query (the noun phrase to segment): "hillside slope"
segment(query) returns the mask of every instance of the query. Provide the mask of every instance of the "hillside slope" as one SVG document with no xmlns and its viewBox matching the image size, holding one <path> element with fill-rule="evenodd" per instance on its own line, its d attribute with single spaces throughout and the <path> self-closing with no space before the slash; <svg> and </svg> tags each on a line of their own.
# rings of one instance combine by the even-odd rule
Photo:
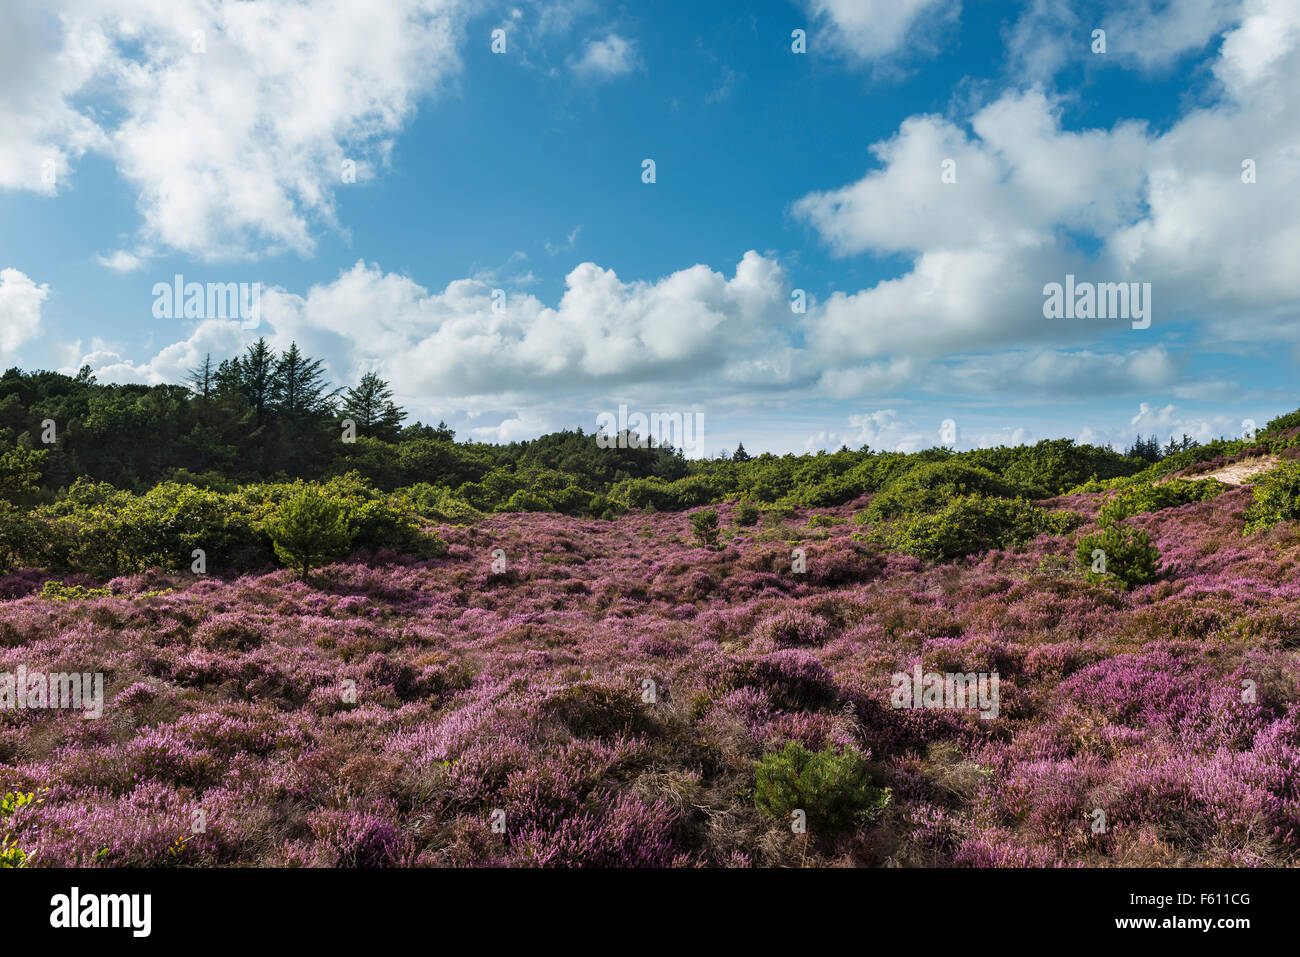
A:
<svg viewBox="0 0 1300 957">
<path fill-rule="evenodd" d="M 0 582 L 0 672 L 73 669 L 105 673 L 108 703 L 102 721 L 49 710 L 0 711 L 0 790 L 49 788 L 43 803 L 22 811 L 13 834 L 34 865 L 302 864 L 329 865 L 531 864 L 1204 865 L 1295 863 L 1300 843 L 1300 663 L 1300 545 L 1292 525 L 1245 538 L 1242 533 L 1249 489 L 1133 518 L 1161 551 L 1160 580 L 1127 592 L 1086 580 L 1067 535 L 1041 536 L 1022 548 L 932 566 L 855 540 L 851 518 L 865 502 L 821 511 L 823 527 L 807 527 L 808 510 L 743 529 L 726 526 L 718 550 L 693 545 L 687 514 L 632 514 L 607 522 L 541 514 L 494 516 L 473 527 L 440 529 L 451 551 L 435 561 L 332 564 L 309 586 L 285 570 L 227 580 L 153 572 L 108 582 L 115 596 L 56 600 L 40 595 L 41 575 L 27 571 Z M 811 751 L 865 754 L 872 788 L 888 788 L 887 804 L 847 826 L 812 824 L 806 836 L 758 808 L 754 763 L 795 740 Z M 923 671 L 998 673 L 999 713 L 892 707 L 891 676 Z M 802 782 L 803 804 L 842 802 L 832 782 Z M 1053 503 L 1095 515 L 1099 496 L 1080 494 Z M 806 572 L 792 571 L 793 548 L 805 549 Z"/>
</svg>

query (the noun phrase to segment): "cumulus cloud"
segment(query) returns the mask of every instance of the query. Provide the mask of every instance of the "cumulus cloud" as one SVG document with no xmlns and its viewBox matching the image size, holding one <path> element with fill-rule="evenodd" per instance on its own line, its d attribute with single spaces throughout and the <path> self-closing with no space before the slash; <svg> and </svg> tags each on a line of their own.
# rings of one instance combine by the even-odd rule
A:
<svg viewBox="0 0 1300 957">
<path fill-rule="evenodd" d="M 1220 89 L 1212 104 L 1191 109 L 1158 135 L 1140 123 L 1121 122 L 1108 129 L 1066 130 L 1062 125 L 1060 100 L 1039 87 L 1008 91 L 972 114 L 967 125 L 929 114 L 905 119 L 896 135 L 872 148 L 879 166 L 846 187 L 806 195 L 793 208 L 838 255 L 901 255 L 911 259 L 910 269 L 858 292 L 832 295 L 814 335 L 823 354 L 872 358 L 902 354 L 925 357 L 1035 342 L 1062 345 L 1103 334 L 1141 336 L 1119 325 L 1043 320 L 1043 286 L 1069 275 L 1093 282 L 1151 282 L 1155 324 L 1191 319 L 1213 322 L 1213 338 L 1255 344 L 1271 334 L 1295 343 L 1300 272 L 1293 268 L 1300 249 L 1300 81 L 1300 6 L 1278 0 L 1257 0 L 1243 21 L 1227 33 L 1213 67 Z M 1153 367 L 1134 370 L 1155 379 L 1161 375 L 1160 356 L 1146 350 Z M 956 180 L 943 180 L 947 160 Z"/>
<path fill-rule="evenodd" d="M 211 354 L 215 361 L 240 354 L 250 340 L 250 334 L 241 328 L 238 322 L 212 319 L 197 322 L 186 337 L 164 347 L 147 361 L 137 362 L 123 355 L 125 347 L 96 337 L 86 351 L 80 341 L 71 344 L 66 351 L 69 361 L 61 371 L 71 375 L 83 365 L 89 365 L 99 380 L 106 382 L 157 384 L 176 384 L 184 382 L 189 371 L 202 363 L 205 355 Z"/>
<path fill-rule="evenodd" d="M 530 426 L 537 413 L 517 413 L 539 402 L 578 410 L 603 409 L 620 401 L 639 402 L 651 409 L 674 409 L 708 396 L 725 405 L 740 393 L 812 385 L 816 370 L 804 365 L 790 338 L 788 283 L 779 264 L 752 251 L 743 256 L 730 277 L 699 264 L 653 281 L 628 281 L 594 263 L 581 263 L 569 273 L 561 300 L 552 306 L 515 287 L 500 290 L 479 278 L 456 279 L 440 290 L 429 291 L 408 277 L 360 261 L 333 280 L 298 293 L 275 287 L 261 291 L 261 326 L 245 331 L 235 322 L 211 320 L 195 325 L 190 334 L 141 364 L 124 359 L 117 348 L 107 345 L 88 359 L 102 379 L 124 381 L 176 381 L 208 351 L 219 357 L 232 355 L 261 334 L 278 350 L 295 340 L 307 353 L 323 358 L 336 382 L 350 382 L 372 368 L 391 381 L 399 399 L 421 414 L 454 408 L 474 415 L 506 411 Z M 519 426 L 506 420 L 495 433 L 516 435 Z"/>
<path fill-rule="evenodd" d="M 40 335 L 42 321 L 42 305 L 49 296 L 48 285 L 38 285 L 21 271 L 11 268 L 0 269 L 0 359 L 8 362 L 18 348 Z"/>
<path fill-rule="evenodd" d="M 54 195 L 69 179 L 72 163 L 91 149 L 104 148 L 108 140 L 96 122 L 73 107 L 68 99 L 97 73 L 107 54 L 102 36 L 69 33 L 55 9 L 40 0 L 17 0 L 6 6 L 4 28 L 0 33 L 0 130 L 0 188 L 23 189 Z"/>
<path fill-rule="evenodd" d="M 845 445 L 855 450 L 867 445 L 877 451 L 911 452 L 941 444 L 946 436 L 941 435 L 941 424 L 936 422 L 936 428 L 928 433 L 914 421 L 903 419 L 895 409 L 882 409 L 869 413 L 849 415 L 848 420 L 849 432 L 823 431 L 810 436 L 804 446 L 809 451 L 823 450 L 834 451 Z"/>
<path fill-rule="evenodd" d="M 803 5 L 835 51 L 856 62 L 876 61 L 896 54 L 907 45 L 919 46 L 927 51 L 934 50 L 928 35 L 939 29 L 956 24 L 962 5 L 956 0 L 804 0 Z"/>
<path fill-rule="evenodd" d="M 23 3 L 7 20 L 0 44 L 0 114 L 7 132 L 0 148 L 0 186 L 52 191 L 41 165 L 52 161 L 57 174 L 90 148 L 106 152 L 137 191 L 146 238 L 202 258 L 242 257 L 252 253 L 287 249 L 306 254 L 314 248 L 313 228 L 335 222 L 334 195 L 343 180 L 343 162 L 354 161 L 360 179 L 384 160 L 419 98 L 434 91 L 458 68 L 459 3 L 454 0 L 396 0 L 384 4 L 247 2 L 212 0 L 68 0 L 56 19 L 37 3 Z M 88 89 L 103 92 L 115 108 L 91 110 L 74 105 Z"/>
<path fill-rule="evenodd" d="M 330 285 L 314 287 L 304 296 L 273 292 L 263 296 L 263 315 L 281 335 L 345 346 L 349 356 L 374 355 L 401 389 L 431 396 L 456 396 L 475 401 L 514 395 L 561 394 L 577 389 L 605 390 L 626 384 L 706 381 L 715 375 L 741 382 L 753 374 L 742 360 L 782 351 L 781 325 L 787 318 L 784 274 L 775 262 L 750 251 L 729 278 L 704 266 L 689 267 L 654 282 L 621 280 L 613 271 L 589 262 L 578 265 L 567 275 L 565 291 L 557 306 L 547 306 L 531 294 L 515 292 L 499 301 L 487 284 L 472 279 L 456 281 L 432 294 L 408 279 L 360 262 Z"/>
<path fill-rule="evenodd" d="M 586 79 L 601 80 L 611 79 L 633 71 L 639 65 L 634 42 L 612 32 L 603 37 L 590 40 L 585 44 L 581 56 L 571 61 L 570 66 L 575 74 Z"/>
<path fill-rule="evenodd" d="M 520 411 L 493 426 L 477 427 L 470 429 L 470 434 L 476 441 L 504 444 L 527 439 L 556 430 L 562 426 L 556 424 L 550 416 L 532 411 Z"/>
<path fill-rule="evenodd" d="M 1241 433 L 1241 423 L 1224 414 L 1208 418 L 1185 414 L 1175 403 L 1158 407 L 1146 402 L 1141 402 L 1137 413 L 1129 422 L 1135 436 L 1150 433 L 1155 434 L 1166 440 L 1186 434 L 1202 443 L 1210 441 L 1220 436 L 1238 437 Z"/>
<path fill-rule="evenodd" d="M 1009 67 L 1016 76 L 1047 82 L 1068 66 L 1083 62 L 1100 67 L 1113 66 L 1150 71 L 1165 69 L 1185 55 L 1200 51 L 1242 17 L 1244 0 L 1181 0 L 1175 3 L 1154 3 L 1150 0 L 1112 0 L 1081 4 L 1074 0 L 1030 0 L 1005 35 Z M 1096 28 L 1106 30 L 1106 54 L 1092 53 L 1092 33 Z"/>
<path fill-rule="evenodd" d="M 724 406 L 792 394 L 887 404 L 924 391 L 951 396 L 1192 396 L 1198 387 L 1229 397 L 1234 385 L 1219 378 L 1189 380 L 1187 359 L 1161 332 L 1182 320 L 1225 347 L 1299 342 L 1300 273 L 1293 268 L 1300 245 L 1300 59 L 1300 8 L 1274 0 L 1254 0 L 1242 22 L 1228 29 L 1212 66 L 1217 91 L 1158 132 L 1136 121 L 1074 131 L 1065 127 L 1063 100 L 1039 86 L 1006 91 L 964 117 L 912 116 L 872 149 L 876 162 L 854 183 L 804 196 L 792 209 L 839 257 L 874 255 L 907 262 L 897 274 L 791 314 L 787 276 L 775 258 L 750 251 L 729 275 L 702 263 L 653 279 L 629 279 L 590 261 L 571 270 L 558 303 L 526 292 L 534 277 L 516 260 L 432 291 L 403 275 L 363 262 L 308 290 L 264 290 L 263 327 L 280 348 L 292 340 L 325 359 L 340 382 L 377 367 L 405 398 L 491 416 L 509 431 L 537 404 L 584 410 L 642 397 L 656 409 L 705 400 Z M 1071 273 L 1083 281 L 1149 281 L 1153 288 L 1153 327 L 1043 319 L 1043 286 Z M 159 376 L 179 360 L 158 355 L 143 365 L 110 364 L 124 375 Z M 888 442 L 932 441 L 933 424 L 885 436 Z M 1242 181 L 1242 158 L 1254 160 L 1255 182 Z M 503 301 L 492 296 L 497 284 L 509 289 Z"/>
</svg>

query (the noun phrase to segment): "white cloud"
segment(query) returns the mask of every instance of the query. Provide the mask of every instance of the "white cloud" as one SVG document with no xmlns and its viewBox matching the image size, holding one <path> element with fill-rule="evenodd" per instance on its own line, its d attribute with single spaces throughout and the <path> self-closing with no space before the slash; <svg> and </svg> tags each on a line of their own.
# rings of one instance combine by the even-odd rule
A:
<svg viewBox="0 0 1300 957">
<path fill-rule="evenodd" d="M 96 254 L 95 259 L 98 264 L 115 272 L 132 272 L 141 268 L 144 264 L 144 259 L 136 253 L 126 250 L 118 250 L 107 256 Z"/>
<path fill-rule="evenodd" d="M 814 370 L 798 367 L 798 352 L 790 345 L 788 285 L 778 263 L 751 251 L 741 259 L 730 278 L 699 264 L 653 281 L 622 281 L 614 272 L 586 262 L 569 272 L 563 297 L 552 307 L 526 291 L 508 293 L 498 312 L 490 283 L 474 278 L 453 281 L 440 291 L 428 291 L 409 278 L 360 261 L 333 280 L 299 294 L 276 288 L 262 290 L 260 327 L 246 332 L 234 322 L 200 322 L 191 334 L 142 364 L 107 355 L 96 371 L 104 380 L 176 381 L 208 351 L 224 358 L 262 334 L 278 350 L 295 340 L 307 353 L 324 358 L 336 382 L 348 382 L 372 368 L 391 381 L 399 398 L 417 410 L 454 408 L 476 414 L 527 409 L 532 402 L 568 403 L 572 409 L 602 409 L 623 400 L 661 409 L 684 407 L 687 400 L 711 397 L 724 405 L 737 394 L 812 384 Z"/>
<path fill-rule="evenodd" d="M 60 172 L 89 148 L 104 150 L 137 190 L 147 239 L 204 258 L 239 257 L 271 249 L 311 253 L 314 228 L 335 223 L 334 194 L 341 185 L 344 159 L 356 161 L 361 175 L 384 160 L 419 98 L 435 90 L 457 69 L 458 3 L 454 0 L 409 0 L 363 5 L 337 1 L 309 4 L 259 0 L 238 3 L 215 0 L 69 0 L 56 21 L 36 3 L 22 3 L 16 15 L 6 17 L 6 34 L 16 60 L 0 56 L 0 113 L 7 132 L 0 153 L 0 186 L 52 190 L 38 178 L 40 163 L 52 156 Z M 115 109 L 77 109 L 73 99 L 91 90 L 104 93 Z"/>
<path fill-rule="evenodd" d="M 1061 398 L 1074 396 L 1090 398 L 1148 392 L 1174 384 L 1183 371 L 1185 363 L 1161 345 L 1119 352 L 1037 350 L 1033 351 L 1010 350 L 991 355 L 963 357 L 931 371 L 930 387 L 934 390 L 964 395 L 997 394 L 1013 391 L 1017 394 Z"/>
<path fill-rule="evenodd" d="M 1009 67 L 1013 74 L 1028 80 L 1048 81 L 1068 66 L 1082 63 L 1104 67 L 1112 65 L 1149 71 L 1166 69 L 1183 56 L 1202 50 L 1243 14 L 1244 0 L 1181 0 L 1156 4 L 1151 0 L 1120 0 L 1116 2 L 1080 4 L 1074 0 L 1031 0 L 1006 35 Z M 1106 30 L 1106 52 L 1102 54 L 1092 52 L 1093 29 Z"/>
<path fill-rule="evenodd" d="M 855 61 L 875 61 L 897 53 L 906 46 L 920 46 L 928 51 L 933 48 L 929 38 L 936 30 L 955 24 L 960 14 L 961 4 L 956 0 L 804 0 L 803 6 L 821 29 L 835 51 Z"/>
<path fill-rule="evenodd" d="M 912 452 L 939 444 L 940 436 L 937 430 L 931 435 L 919 430 L 915 421 L 902 419 L 895 409 L 884 409 L 869 413 L 849 415 L 847 424 L 857 432 L 846 433 L 822 431 L 810 436 L 805 443 L 805 449 L 809 451 L 819 450 L 835 451 L 847 444 L 852 450 L 868 446 L 877 451 Z"/>
<path fill-rule="evenodd" d="M 90 150 L 107 146 L 104 134 L 94 121 L 69 104 L 68 99 L 97 72 L 107 53 L 100 35 L 65 33 L 58 13 L 42 0 L 19 0 L 6 6 L 0 38 L 0 145 L 0 188 L 25 189 L 52 195 L 67 183 L 72 163 Z"/>
<path fill-rule="evenodd" d="M 193 327 L 187 337 L 166 346 L 145 362 L 136 362 L 124 357 L 125 346 L 98 338 L 92 339 L 90 351 L 82 352 L 82 344 L 78 341 L 66 352 L 70 360 L 62 370 L 71 375 L 83 365 L 90 365 L 97 378 L 105 382 L 128 382 L 148 384 L 179 384 L 184 382 L 189 371 L 202 363 L 206 354 L 211 354 L 215 362 L 240 354 L 254 335 L 243 331 L 238 322 L 223 320 L 204 320 Z"/>
<path fill-rule="evenodd" d="M 1131 446 L 1135 439 L 1155 435 L 1162 444 L 1186 435 L 1203 444 L 1220 437 L 1239 438 L 1242 434 L 1242 418 L 1226 414 L 1203 416 L 1184 413 L 1176 404 L 1154 405 L 1148 402 L 1140 402 L 1137 412 L 1126 425 L 1116 424 L 1111 426 L 1087 425 L 1080 430 L 1076 439 L 1078 443 L 1113 447 L 1121 451 Z"/>
<path fill-rule="evenodd" d="M 583 78 L 599 80 L 610 79 L 633 71 L 639 65 L 634 42 L 612 32 L 603 37 L 590 40 L 586 43 L 581 56 L 571 62 L 570 67 L 575 74 Z"/>
<path fill-rule="evenodd" d="M 1243 24 L 1228 32 L 1213 68 L 1222 85 L 1216 102 L 1189 110 L 1162 134 L 1130 121 L 1105 129 L 1065 130 L 1059 101 L 1039 88 L 1006 92 L 971 115 L 968 127 L 930 114 L 905 119 L 895 136 L 872 148 L 880 165 L 844 188 L 809 194 L 793 207 L 838 255 L 901 255 L 911 258 L 911 268 L 860 292 L 833 294 L 813 332 L 813 343 L 827 357 L 933 357 L 1018 344 L 1073 345 L 1102 334 L 1127 336 L 1139 347 L 1142 333 L 1119 326 L 1042 319 L 1043 285 L 1074 273 L 1080 280 L 1152 283 L 1154 324 L 1190 319 L 1213 322 L 1212 339 L 1256 346 L 1266 338 L 1296 343 L 1300 293 L 1300 191 L 1300 14 L 1300 5 L 1279 0 L 1256 0 Z M 1134 372 L 1156 381 L 1166 368 L 1148 349 Z M 941 163 L 955 160 L 956 182 L 944 183 Z M 1242 165 L 1254 161 L 1258 182 L 1242 182 Z"/>
<path fill-rule="evenodd" d="M 815 452 L 820 451 L 835 452 L 848 442 L 848 438 L 839 432 L 829 432 L 824 430 L 813 434 L 805 441 L 804 448 L 806 452 Z"/>
<path fill-rule="evenodd" d="M 37 337 L 41 331 L 42 317 L 42 305 L 49 296 L 48 285 L 38 285 L 18 269 L 6 268 L 0 271 L 0 360 L 8 362 L 19 347 Z"/>
<path fill-rule="evenodd" d="M 1033 444 L 1036 440 L 1033 432 L 1022 426 L 1008 426 L 997 430 L 980 432 L 972 446 L 982 449 L 1002 447 L 1013 447 Z"/>
<path fill-rule="evenodd" d="M 555 431 L 557 427 L 550 416 L 528 411 L 520 411 L 495 426 L 477 427 L 469 430 L 474 439 L 478 441 L 502 444 L 529 439 L 542 434 Z"/>
</svg>

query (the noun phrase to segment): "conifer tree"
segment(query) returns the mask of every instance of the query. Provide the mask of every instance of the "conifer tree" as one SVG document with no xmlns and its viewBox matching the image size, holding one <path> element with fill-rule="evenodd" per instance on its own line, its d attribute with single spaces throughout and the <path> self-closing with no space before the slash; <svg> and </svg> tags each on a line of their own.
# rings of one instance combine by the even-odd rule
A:
<svg viewBox="0 0 1300 957">
<path fill-rule="evenodd" d="M 395 437 L 406 415 L 404 411 L 393 403 L 391 390 L 387 382 L 372 371 L 365 374 L 356 388 L 348 389 L 343 398 L 342 409 L 344 415 L 354 420 L 359 430 L 364 434 L 382 438 Z"/>
</svg>

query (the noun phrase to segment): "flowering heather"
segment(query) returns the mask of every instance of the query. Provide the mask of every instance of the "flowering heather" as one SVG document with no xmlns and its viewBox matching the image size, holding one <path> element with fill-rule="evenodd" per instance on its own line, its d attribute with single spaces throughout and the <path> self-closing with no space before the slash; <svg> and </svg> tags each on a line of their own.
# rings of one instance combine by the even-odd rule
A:
<svg viewBox="0 0 1300 957">
<path fill-rule="evenodd" d="M 43 792 L 4 825 L 32 865 L 507 866 L 733 866 L 791 864 L 1018 866 L 1131 865 L 1276 865 L 1300 863 L 1299 541 L 1291 525 L 1244 537 L 1248 488 L 1125 520 L 1149 534 L 1161 557 L 1157 581 L 1125 591 L 1090 580 L 1074 559 L 1073 534 L 1043 534 L 1022 546 L 935 565 L 867 543 L 852 521 L 807 524 L 812 511 L 794 512 L 779 526 L 738 526 L 722 504 L 718 547 L 696 545 L 687 514 L 631 513 L 609 521 L 540 514 L 495 515 L 469 527 L 438 528 L 448 552 L 425 562 L 391 556 L 328 564 L 304 584 L 289 570 L 227 579 L 152 571 L 105 581 L 66 579 L 87 592 L 42 590 L 47 576 L 24 570 L 0 580 L 0 670 L 102 672 L 107 700 L 100 721 L 61 709 L 0 709 L 0 792 Z M 811 752 L 860 753 L 884 808 L 848 827 L 799 834 L 755 803 L 755 765 L 792 742 Z M 1001 706 L 990 720 L 970 710 L 891 707 L 891 675 L 922 671 L 999 674 Z M 1082 493 L 1039 503 L 1093 521 L 1105 497 Z M 852 520 L 864 502 L 817 512 Z M 792 572 L 793 548 L 806 550 L 806 572 Z"/>
</svg>

